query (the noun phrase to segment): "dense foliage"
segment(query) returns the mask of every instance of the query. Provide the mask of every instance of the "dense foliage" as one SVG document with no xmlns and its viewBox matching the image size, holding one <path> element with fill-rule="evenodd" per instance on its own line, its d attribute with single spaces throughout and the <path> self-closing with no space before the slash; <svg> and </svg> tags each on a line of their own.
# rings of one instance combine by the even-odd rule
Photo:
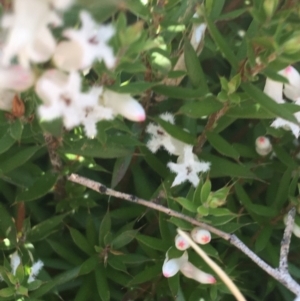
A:
<svg viewBox="0 0 300 301">
<path fill-rule="evenodd" d="M 296 206 L 300 214 L 299 191 L 299 132 L 297 114 L 299 110 L 296 99 L 278 96 L 283 101 L 275 101 L 272 92 L 263 92 L 267 78 L 287 84 L 292 80 L 280 72 L 291 65 L 300 71 L 300 5 L 298 0 L 197 0 L 78 0 L 63 13 L 63 26 L 51 29 L 56 40 L 61 42 L 64 28 L 80 28 L 80 11 L 87 10 L 96 22 L 112 24 L 116 31 L 107 42 L 113 50 L 115 61 L 109 66 L 107 57 L 94 61 L 88 69 L 81 72 L 83 94 L 92 87 L 101 85 L 115 92 L 133 96 L 144 108 L 148 119 L 141 123 L 125 114 L 97 120 L 96 135 L 89 134 L 85 121 L 67 127 L 65 119 L 57 118 L 53 120 L 40 110 L 44 101 L 37 88 L 17 90 L 10 108 L 0 112 L 0 247 L 2 251 L 0 262 L 0 300 L 103 300 L 136 300 L 219 301 L 234 300 L 228 289 L 218 278 L 215 284 L 201 284 L 178 273 L 174 277 L 164 278 L 162 268 L 167 253 L 172 258 L 183 255 L 174 247 L 177 226 L 186 231 L 194 228 L 189 223 L 142 206 L 104 195 L 68 181 L 66 176 L 76 173 L 99 182 L 110 188 L 158 203 L 229 233 L 234 233 L 251 249 L 273 267 L 278 266 L 280 245 L 284 227 L 284 216 L 292 206 Z M 201 247 L 215 260 L 234 281 L 248 300 L 294 301 L 294 295 L 228 242 L 212 234 L 212 242 Z M 158 145 L 151 141 L 156 130 L 184 146 L 189 162 L 200 167 L 189 181 L 179 180 L 174 172 L 179 154 L 165 141 Z M 293 235 L 289 257 L 289 271 L 296 280 L 300 278 L 299 239 Z M 36 79 L 45 71 L 54 68 L 55 59 L 31 64 Z M 215 273 L 189 248 L 189 260 L 196 266 L 210 274 Z M 296 125 L 296 131 L 270 125 L 277 117 Z M 258 150 L 257 137 L 269 137 L 266 154 Z M 11 1 L 1 1 L 3 16 L 11 10 Z M 194 34 L 200 23 L 205 26 L 200 33 L 200 40 L 195 45 Z M 300 81 L 296 81 L 295 93 L 300 97 Z M 29 271 L 37 262 L 35 276 Z M 192 146 L 197 158 L 186 145 Z M 17 253 L 17 264 L 12 262 Z M 11 60 L 20 60 L 16 54 Z"/>
</svg>

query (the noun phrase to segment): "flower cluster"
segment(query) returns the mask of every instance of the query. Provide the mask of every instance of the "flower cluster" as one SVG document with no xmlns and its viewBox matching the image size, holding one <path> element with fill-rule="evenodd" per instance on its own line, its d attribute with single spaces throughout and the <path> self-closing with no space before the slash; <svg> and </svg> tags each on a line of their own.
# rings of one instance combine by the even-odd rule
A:
<svg viewBox="0 0 300 301">
<path fill-rule="evenodd" d="M 178 156 L 177 163 L 169 162 L 168 166 L 171 171 L 177 174 L 173 183 L 172 182 L 172 187 L 181 184 L 187 180 L 192 183 L 195 187 L 199 184 L 199 179 L 198 174 L 202 172 L 207 172 L 210 168 L 210 162 L 201 162 L 196 155 L 194 155 L 192 150 L 194 146 L 183 143 L 170 135 L 160 126 L 150 122 L 145 131 L 150 134 L 151 138 L 148 140 L 147 145 L 151 152 L 156 153 L 158 149 L 162 147 L 171 154 Z M 174 116 L 169 113 L 165 113 L 161 115 L 160 114 L 160 118 L 174 125 Z"/>
<path fill-rule="evenodd" d="M 292 66 L 288 66 L 288 67 L 278 73 L 287 79 L 289 83 L 288 84 L 284 84 L 280 82 L 275 81 L 268 78 L 266 79 L 266 83 L 263 91 L 275 101 L 280 104 L 285 102 L 284 97 L 283 99 L 283 94 L 289 99 L 294 102 L 298 105 L 300 105 L 300 75 L 298 71 Z M 276 118 L 274 122 L 271 125 L 272 127 L 277 128 L 283 128 L 287 130 L 291 130 L 294 136 L 298 138 L 300 134 L 300 127 L 297 125 L 281 118 Z M 293 114 L 300 123 L 300 112 Z"/>
<path fill-rule="evenodd" d="M 57 43 L 49 27 L 63 26 L 63 21 L 59 15 L 70 8 L 73 0 L 14 0 L 12 13 L 3 15 L 1 26 L 7 31 L 7 39 L 1 43 L 0 66 L 0 109 L 9 110 L 15 93 L 25 91 L 35 83 L 35 91 L 43 103 L 38 110 L 40 118 L 44 120 L 52 120 L 58 118 L 62 118 L 65 128 L 70 129 L 83 124 L 87 137 L 94 137 L 96 133 L 96 122 L 105 119 L 111 119 L 120 114 L 133 121 L 145 121 L 145 112 L 142 106 L 128 94 L 120 94 L 98 86 L 92 87 L 88 92 L 81 92 L 82 86 L 81 77 L 79 72 L 90 68 L 95 61 L 103 61 L 107 68 L 114 68 L 116 61 L 113 50 L 108 44 L 115 32 L 113 25 L 98 25 L 87 11 L 80 11 L 81 28 L 68 28 L 63 31 L 63 37 L 67 39 Z M 43 63 L 49 61 L 51 58 L 56 68 L 45 71 L 36 81 L 31 67 L 33 63 Z"/>
<path fill-rule="evenodd" d="M 213 284 L 217 281 L 213 276 L 202 271 L 195 266 L 190 262 L 188 260 L 188 254 L 186 250 L 181 257 L 177 258 L 169 259 L 167 251 L 166 256 L 162 269 L 163 275 L 167 278 L 172 277 L 179 271 L 188 278 L 192 278 L 200 283 L 207 284 Z M 211 238 L 210 232 L 206 230 L 197 227 L 192 230 L 191 235 L 192 239 L 196 242 L 200 244 L 206 244 L 210 242 Z M 178 234 L 175 239 L 175 245 L 177 249 L 181 250 L 185 250 L 190 247 L 189 243 L 185 239 Z"/>
</svg>

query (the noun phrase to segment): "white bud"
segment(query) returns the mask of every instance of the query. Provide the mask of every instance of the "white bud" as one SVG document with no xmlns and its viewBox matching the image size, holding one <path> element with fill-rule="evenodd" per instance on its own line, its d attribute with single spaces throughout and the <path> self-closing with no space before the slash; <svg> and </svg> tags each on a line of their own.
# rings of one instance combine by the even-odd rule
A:
<svg viewBox="0 0 300 301">
<path fill-rule="evenodd" d="M 184 252 L 182 256 L 178 258 L 174 258 L 169 260 L 167 253 L 166 254 L 166 258 L 163 265 L 162 269 L 164 277 L 168 278 L 174 276 L 179 270 L 183 263 L 187 262 L 188 258 L 188 256 L 187 252 Z"/>
<path fill-rule="evenodd" d="M 264 156 L 268 155 L 272 150 L 272 145 L 269 139 L 270 138 L 268 138 L 264 136 L 261 136 L 257 138 L 255 142 L 256 147 L 256 151 L 259 155 Z"/>
<path fill-rule="evenodd" d="M 212 284 L 216 283 L 216 280 L 213 276 L 202 271 L 196 267 L 191 263 L 187 261 L 188 262 L 185 262 L 181 265 L 180 270 L 185 277 L 193 279 L 200 283 L 207 284 Z"/>
<path fill-rule="evenodd" d="M 206 230 L 199 227 L 195 227 L 191 232 L 191 236 L 194 241 L 198 243 L 203 245 L 209 243 L 211 240 L 211 236 L 210 232 Z"/>
<path fill-rule="evenodd" d="M 178 250 L 182 250 L 182 251 L 187 249 L 191 246 L 190 245 L 187 240 L 182 237 L 182 236 L 178 234 L 175 238 L 175 245 Z"/>
</svg>

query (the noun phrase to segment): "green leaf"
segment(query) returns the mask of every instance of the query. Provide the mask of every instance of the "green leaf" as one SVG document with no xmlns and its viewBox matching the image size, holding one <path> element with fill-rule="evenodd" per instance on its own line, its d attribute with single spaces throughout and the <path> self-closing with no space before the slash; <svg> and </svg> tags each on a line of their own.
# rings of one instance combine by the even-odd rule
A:
<svg viewBox="0 0 300 301">
<path fill-rule="evenodd" d="M 266 206 L 255 204 L 250 204 L 247 209 L 255 213 L 260 216 L 270 217 L 274 217 L 279 214 L 279 211 L 274 208 L 273 208 Z"/>
<path fill-rule="evenodd" d="M 87 240 L 84 236 L 83 234 L 82 234 L 76 229 L 69 227 L 70 233 L 74 243 L 84 252 L 89 255 L 92 255 L 94 252 L 93 247 L 89 245 L 88 241 Z"/>
<path fill-rule="evenodd" d="M 12 125 L 11 125 L 10 129 L 10 133 L 11 137 L 15 139 L 16 140 L 20 140 L 21 138 L 24 126 L 20 119 L 16 119 Z"/>
<path fill-rule="evenodd" d="M 22 149 L 17 153 L 11 157 L 4 161 L 0 162 L 0 174 L 4 174 L 9 172 L 13 170 L 27 162 L 40 148 L 41 147 L 35 146 L 31 146 L 33 147 L 29 147 Z"/>
<path fill-rule="evenodd" d="M 191 212 L 196 213 L 197 211 L 197 207 L 194 203 L 187 199 L 182 197 L 178 197 L 178 198 L 173 199 L 177 202 L 184 208 Z"/>
<path fill-rule="evenodd" d="M 111 244 L 114 249 L 119 249 L 130 243 L 136 236 L 138 232 L 138 230 L 129 230 L 122 233 L 114 239 L 113 240 Z"/>
<path fill-rule="evenodd" d="M 132 154 L 130 155 L 119 158 L 115 161 L 112 177 L 111 183 L 111 187 L 112 189 L 116 187 L 119 182 L 121 181 L 125 174 L 128 169 L 129 166 L 132 159 Z"/>
<path fill-rule="evenodd" d="M 69 143 L 65 145 L 59 150 L 66 154 L 74 154 L 84 156 L 99 158 L 116 158 L 121 157 L 132 154 L 132 148 L 124 146 L 120 144 L 113 143 L 108 141 L 104 146 L 96 140 L 90 140 L 82 139 L 82 140 Z"/>
<path fill-rule="evenodd" d="M 215 42 L 218 46 L 225 57 L 229 62 L 233 68 L 234 69 L 238 69 L 239 65 L 239 62 L 235 54 L 233 53 L 232 48 L 227 42 L 223 36 L 224 35 L 221 35 L 216 26 L 211 19 L 204 14 L 205 19 L 210 33 Z"/>
<path fill-rule="evenodd" d="M 163 240 L 156 238 L 140 234 L 136 236 L 136 239 L 143 244 L 155 250 L 166 252 L 170 246 L 169 243 Z"/>
<path fill-rule="evenodd" d="M 135 82 L 129 83 L 125 85 L 120 86 L 118 83 L 118 85 L 110 86 L 109 88 L 116 92 L 120 93 L 124 93 L 128 94 L 129 93 L 135 95 L 135 94 L 139 94 L 153 87 L 156 83 L 145 82 L 139 81 L 140 82 Z"/>
<path fill-rule="evenodd" d="M 27 241 L 32 242 L 38 241 L 44 239 L 51 234 L 56 227 L 60 225 L 67 214 L 63 214 L 61 215 L 55 216 L 44 221 L 36 225 L 31 229 L 27 235 Z"/>
<path fill-rule="evenodd" d="M 288 110 L 280 104 L 277 103 L 271 98 L 258 88 L 250 83 L 242 83 L 241 86 L 244 91 L 256 102 L 258 103 L 267 110 L 275 115 L 275 116 L 280 117 L 289 121 L 293 122 L 297 124 L 297 120 L 295 116 Z"/>
<path fill-rule="evenodd" d="M 16 245 L 17 241 L 17 233 L 15 225 L 10 213 L 7 210 L 4 205 L 0 203 L 0 231 L 1 237 L 5 238 L 6 237 L 9 239 L 10 243 L 12 246 L 13 247 Z"/>
<path fill-rule="evenodd" d="M 136 275 L 135 276 L 135 277 L 127 284 L 131 286 L 147 282 L 155 278 L 162 273 L 162 263 L 157 263 L 157 264 L 151 267 L 146 268 L 141 272 Z"/>
<path fill-rule="evenodd" d="M 215 216 L 228 216 L 226 215 L 237 216 L 229 210 L 230 209 L 224 208 L 209 208 L 209 214 Z"/>
<path fill-rule="evenodd" d="M 200 197 L 202 205 L 203 204 L 205 204 L 208 198 L 211 191 L 211 182 L 208 178 L 203 185 L 201 191 Z"/>
<path fill-rule="evenodd" d="M 269 226 L 265 226 L 259 234 L 256 240 L 255 245 L 255 251 L 258 252 L 259 252 L 265 249 L 271 237 L 273 229 Z"/>
<path fill-rule="evenodd" d="M 206 85 L 206 91 L 205 91 L 207 94 L 208 90 L 206 84 L 206 78 L 203 73 L 198 57 L 196 52 L 190 43 L 186 38 L 184 46 L 184 58 L 187 71 L 187 73 L 193 85 L 193 86 L 198 87 L 202 86 L 204 83 L 204 88 Z"/>
<path fill-rule="evenodd" d="M 173 137 L 185 143 L 194 145 L 195 140 L 194 136 L 185 131 L 181 128 L 170 123 L 160 118 L 154 118 L 155 121 L 169 134 Z"/>
<path fill-rule="evenodd" d="M 7 287 L 9 288 L 4 288 L 0 290 L 0 297 L 7 298 L 13 296 L 15 293 L 15 289 L 12 287 Z"/>
<path fill-rule="evenodd" d="M 12 137 L 9 133 L 5 133 L 0 139 L 0 154 L 4 153 L 5 152 L 12 147 L 15 142 L 16 142 L 14 138 L 12 138 Z"/>
<path fill-rule="evenodd" d="M 178 113 L 180 113 L 188 116 L 192 118 L 199 118 L 204 116 L 208 116 L 220 110 L 223 106 L 220 102 L 213 97 L 209 96 L 201 100 L 191 102 L 187 102 L 179 109 Z"/>
<path fill-rule="evenodd" d="M 109 210 L 108 209 L 102 220 L 100 225 L 99 232 L 99 237 L 98 242 L 100 246 L 105 246 L 104 240 L 105 236 L 109 234 L 111 229 L 111 219 Z"/>
<path fill-rule="evenodd" d="M 58 176 L 59 175 L 52 173 L 54 172 L 48 172 L 37 178 L 37 179 L 29 188 L 24 191 L 18 194 L 16 198 L 16 201 L 26 201 L 24 202 L 35 200 L 47 194 L 54 186 L 57 180 Z"/>
<path fill-rule="evenodd" d="M 295 169 L 297 165 L 296 161 L 294 160 L 288 152 L 286 152 L 284 148 L 279 146 L 274 145 L 273 149 L 275 153 L 279 160 L 287 166 L 293 169 Z"/>
<path fill-rule="evenodd" d="M 90 273 L 98 266 L 99 260 L 99 255 L 97 254 L 92 256 L 82 263 L 80 268 L 79 275 L 85 275 Z"/>
<path fill-rule="evenodd" d="M 102 264 L 99 264 L 95 270 L 95 276 L 97 288 L 98 293 L 102 301 L 109 301 L 110 299 L 110 289 L 109 289 L 106 277 L 106 270 Z"/>
<path fill-rule="evenodd" d="M 296 167 L 294 166 L 292 167 L 287 168 L 282 177 L 280 180 L 280 181 L 274 202 L 272 205 L 278 209 L 281 209 L 284 205 L 286 201 L 287 203 L 288 197 L 288 193 L 289 187 L 292 177 L 293 173 L 293 169 Z"/>
<path fill-rule="evenodd" d="M 208 140 L 212 146 L 214 148 L 220 153 L 224 155 L 232 158 L 238 160 L 239 156 L 239 153 L 234 149 L 230 143 L 229 143 L 219 135 L 215 133 L 211 132 L 207 132 L 206 135 L 206 136 Z"/>
<path fill-rule="evenodd" d="M 28 284 L 28 291 L 33 291 L 39 288 L 43 283 L 43 281 L 39 280 L 35 280 L 29 283 Z"/>
<path fill-rule="evenodd" d="M 171 86 L 173 87 L 162 85 L 158 85 L 154 87 L 153 86 L 152 90 L 157 93 L 163 95 L 173 98 L 178 99 L 196 99 L 204 96 L 205 94 L 202 88 L 195 89 L 191 89 L 179 87 L 177 87 Z"/>
<path fill-rule="evenodd" d="M 228 176 L 242 178 L 257 178 L 256 175 L 245 166 L 241 164 L 237 164 L 227 160 L 218 157 L 213 155 L 207 154 L 203 154 L 202 153 L 201 158 L 208 162 L 212 162 L 211 163 L 210 177 L 223 177 L 227 175 Z"/>
</svg>

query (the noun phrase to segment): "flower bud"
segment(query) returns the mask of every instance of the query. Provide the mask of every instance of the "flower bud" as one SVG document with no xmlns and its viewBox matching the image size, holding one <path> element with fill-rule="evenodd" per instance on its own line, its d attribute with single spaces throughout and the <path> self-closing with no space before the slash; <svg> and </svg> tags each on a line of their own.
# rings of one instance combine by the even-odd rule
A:
<svg viewBox="0 0 300 301">
<path fill-rule="evenodd" d="M 175 238 L 175 245 L 178 250 L 183 250 L 181 251 L 188 249 L 190 246 L 188 242 L 188 241 L 185 240 L 182 236 L 178 234 Z"/>
<path fill-rule="evenodd" d="M 262 136 L 261 136 L 257 138 L 255 142 L 256 146 L 256 151 L 259 155 L 264 156 L 268 155 L 272 150 L 272 146 L 270 141 L 269 138 Z"/>
<path fill-rule="evenodd" d="M 166 258 L 163 265 L 162 269 L 164 277 L 168 278 L 174 276 L 179 270 L 183 263 L 187 262 L 188 258 L 188 256 L 187 252 L 184 252 L 182 256 L 178 258 L 174 258 L 169 260 L 168 256 L 166 253 Z"/>
<path fill-rule="evenodd" d="M 116 114 L 119 114 L 130 120 L 140 122 L 144 121 L 146 118 L 145 110 L 144 109 L 138 101 L 133 98 L 128 94 L 122 94 L 114 92 L 110 90 L 105 90 L 102 96 L 102 101 L 104 106 L 111 108 Z"/>
<path fill-rule="evenodd" d="M 187 261 L 181 265 L 180 270 L 185 277 L 193 279 L 200 283 L 205 284 L 212 284 L 216 283 L 216 279 L 213 276 L 202 271 L 196 267 L 191 263 Z"/>
<path fill-rule="evenodd" d="M 279 72 L 279 74 L 285 77 L 289 82 L 289 84 L 284 84 L 284 88 L 283 92 L 285 96 L 293 101 L 297 101 L 297 100 L 300 96 L 300 75 L 298 71 L 293 67 L 291 66 L 289 66 L 283 70 Z"/>
<path fill-rule="evenodd" d="M 192 239 L 196 242 L 203 245 L 209 243 L 211 240 L 211 236 L 210 232 L 206 230 L 199 227 L 196 227 L 192 230 L 191 235 Z"/>
</svg>

